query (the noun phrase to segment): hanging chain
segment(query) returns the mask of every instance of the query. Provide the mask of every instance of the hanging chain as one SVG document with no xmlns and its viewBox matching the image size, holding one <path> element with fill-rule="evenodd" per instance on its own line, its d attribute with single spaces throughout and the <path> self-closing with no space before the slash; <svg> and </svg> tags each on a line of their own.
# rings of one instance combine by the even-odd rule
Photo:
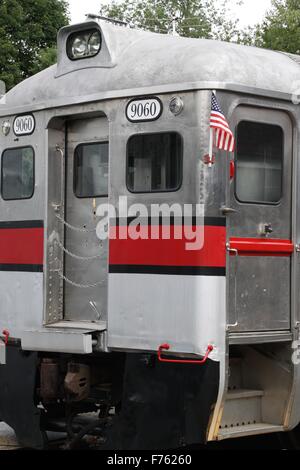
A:
<svg viewBox="0 0 300 470">
<path fill-rule="evenodd" d="M 96 255 L 88 257 L 80 256 L 75 254 L 71 252 L 67 249 L 56 239 L 55 238 L 55 243 L 58 245 L 61 250 L 71 257 L 78 260 L 89 261 L 102 258 L 102 255 Z"/>
<path fill-rule="evenodd" d="M 63 280 L 70 285 L 77 288 L 88 289 L 96 288 L 105 283 L 105 280 L 103 280 L 94 284 L 87 285 L 76 283 L 65 276 L 64 276 L 60 270 L 51 270 L 51 272 L 56 273 L 58 274 L 61 280 Z"/>
<path fill-rule="evenodd" d="M 96 228 L 92 229 L 83 228 L 74 226 L 65 221 L 64 219 L 57 214 L 55 214 L 55 217 L 68 228 L 75 231 L 86 233 L 94 233 L 96 230 Z"/>
<path fill-rule="evenodd" d="M 89 289 L 95 288 L 105 283 L 105 279 L 96 283 L 88 285 L 82 284 L 77 283 L 69 279 L 59 270 L 51 270 L 51 272 L 57 273 L 61 280 L 76 288 Z M 72 230 L 84 233 L 94 233 L 96 230 L 96 228 L 92 229 L 83 228 L 74 226 L 65 221 L 65 220 L 56 213 L 55 217 L 68 228 Z M 55 241 L 60 248 L 67 254 L 72 257 L 79 260 L 90 260 L 97 259 L 101 258 L 101 255 L 94 256 L 90 257 L 84 257 L 78 256 L 72 253 L 68 250 L 56 239 Z"/>
</svg>

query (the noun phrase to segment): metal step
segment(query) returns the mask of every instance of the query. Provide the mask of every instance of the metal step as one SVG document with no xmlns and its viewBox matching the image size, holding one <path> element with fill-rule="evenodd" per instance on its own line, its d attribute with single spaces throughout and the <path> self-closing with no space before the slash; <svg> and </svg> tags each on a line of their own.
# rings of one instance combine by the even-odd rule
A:
<svg viewBox="0 0 300 470">
<path fill-rule="evenodd" d="M 253 390 L 237 389 L 235 390 L 229 390 L 227 394 L 224 409 L 222 420 L 220 428 L 223 430 L 228 428 L 254 425 L 262 421 L 262 397 L 264 396 L 264 392 L 260 390 Z"/>
<path fill-rule="evenodd" d="M 271 433 L 280 432 L 285 429 L 281 426 L 264 423 L 256 423 L 248 425 L 240 426 L 235 426 L 222 429 L 219 429 L 218 440 L 221 440 L 237 438 L 255 435 L 267 434 Z"/>
<path fill-rule="evenodd" d="M 21 341 L 22 349 L 26 351 L 51 352 L 59 353 L 82 354 L 92 354 L 93 350 L 93 344 L 92 331 L 90 330 L 52 327 L 54 328 L 46 328 L 38 330 L 27 330 L 22 333 Z"/>
<path fill-rule="evenodd" d="M 232 400 L 241 399 L 245 398 L 245 399 L 249 398 L 262 397 L 264 396 L 264 392 L 260 390 L 251 390 L 237 389 L 235 390 L 229 390 L 229 391 L 226 397 L 226 400 Z"/>
<path fill-rule="evenodd" d="M 105 321 L 92 322 L 76 321 L 78 322 L 72 321 L 62 321 L 55 323 L 46 325 L 50 330 L 51 328 L 58 329 L 58 328 L 71 329 L 85 330 L 93 332 L 94 331 L 103 331 L 107 330 L 107 322 Z"/>
</svg>

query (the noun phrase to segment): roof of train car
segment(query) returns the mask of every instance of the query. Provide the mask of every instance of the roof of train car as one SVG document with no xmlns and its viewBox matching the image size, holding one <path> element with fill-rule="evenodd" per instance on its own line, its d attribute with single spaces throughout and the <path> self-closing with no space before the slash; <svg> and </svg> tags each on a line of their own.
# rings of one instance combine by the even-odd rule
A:
<svg viewBox="0 0 300 470">
<path fill-rule="evenodd" d="M 6 95 L 6 108 L 33 106 L 35 109 L 49 107 L 51 102 L 56 103 L 60 100 L 66 104 L 74 102 L 75 98 L 84 102 L 90 96 L 102 98 L 108 96 L 130 96 L 145 93 L 146 89 L 153 90 L 157 87 L 163 90 L 199 88 L 198 84 L 207 84 L 207 88 L 217 83 L 288 94 L 292 94 L 300 78 L 300 68 L 297 59 L 282 53 L 258 48 L 211 40 L 185 38 L 142 31 L 113 25 L 109 23 L 91 21 L 84 24 L 100 27 L 110 56 L 111 64 L 101 66 L 101 51 L 97 58 L 99 62 L 95 67 L 95 59 L 85 59 L 71 63 L 75 71 L 64 70 L 64 66 L 71 62 L 67 55 L 61 37 L 84 26 L 75 25 L 63 29 L 59 36 L 59 59 L 57 64 L 26 80 L 17 86 Z M 3 108 L 0 113 L 5 114 Z"/>
</svg>

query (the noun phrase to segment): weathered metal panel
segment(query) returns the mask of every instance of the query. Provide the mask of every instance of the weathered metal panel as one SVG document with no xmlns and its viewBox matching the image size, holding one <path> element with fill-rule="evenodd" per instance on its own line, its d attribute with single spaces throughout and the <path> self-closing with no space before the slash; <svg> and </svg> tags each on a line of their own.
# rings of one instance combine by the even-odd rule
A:
<svg viewBox="0 0 300 470">
<path fill-rule="evenodd" d="M 109 132 L 107 118 L 98 118 L 73 121 L 68 124 L 67 143 L 68 152 L 67 156 L 66 193 L 66 214 L 65 218 L 68 225 L 65 229 L 65 237 L 64 272 L 66 279 L 64 290 L 65 294 L 64 313 L 65 320 L 70 321 L 98 322 L 107 320 L 107 287 L 108 265 L 108 240 L 102 241 L 97 237 L 96 230 L 100 218 L 95 214 L 99 205 L 108 203 L 107 197 L 97 198 L 90 197 L 84 198 L 78 198 L 74 192 L 74 166 L 75 150 L 79 144 L 90 143 L 109 142 Z M 94 287 L 85 288 L 90 285 Z"/>
<path fill-rule="evenodd" d="M 0 272 L 0 288 L 1 310 L 0 314 L 1 324 L 1 332 L 4 328 L 9 331 L 12 338 L 21 338 L 24 329 L 35 328 L 40 328 L 43 322 L 43 273 L 17 272 Z"/>
<path fill-rule="evenodd" d="M 209 344 L 214 345 L 214 350 L 209 358 L 217 362 L 224 355 L 225 339 L 225 278 L 189 276 L 139 275 L 109 274 L 109 310 L 108 333 L 108 347 L 114 349 L 156 351 L 161 344 L 170 343 L 172 352 L 204 355 Z"/>
<path fill-rule="evenodd" d="M 290 301 L 291 291 L 290 258 L 286 257 L 276 257 L 238 256 L 231 258 L 230 282 L 229 299 L 231 307 L 229 314 L 229 324 L 233 325 L 237 322 L 236 331 L 263 331 L 290 330 Z"/>
<path fill-rule="evenodd" d="M 239 252 L 228 258 L 229 274 L 228 300 L 229 306 L 229 323 L 234 331 L 270 331 L 290 329 L 291 309 L 291 256 L 267 257 L 262 254 L 252 253 L 253 256 L 245 256 Z M 288 115 L 277 109 L 264 109 L 247 106 L 237 106 L 230 122 L 234 130 L 239 122 L 244 121 L 273 124 L 281 127 L 284 134 L 284 147 L 282 179 L 283 189 L 281 200 L 278 204 L 250 203 L 238 201 L 236 194 L 236 178 L 230 184 L 228 191 L 228 199 L 226 205 L 236 211 L 229 216 L 229 225 L 228 238 L 252 238 L 259 241 L 262 237 L 260 226 L 271 224 L 273 232 L 271 238 L 277 240 L 291 240 L 292 182 L 292 124 Z"/>
</svg>

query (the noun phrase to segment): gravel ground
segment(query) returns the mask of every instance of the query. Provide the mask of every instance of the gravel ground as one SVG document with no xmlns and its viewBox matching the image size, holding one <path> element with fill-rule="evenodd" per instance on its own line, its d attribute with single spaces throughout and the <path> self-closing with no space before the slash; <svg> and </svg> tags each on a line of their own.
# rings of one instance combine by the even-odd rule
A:
<svg viewBox="0 0 300 470">
<path fill-rule="evenodd" d="M 225 449 L 238 450 L 256 449 L 257 450 L 275 450 L 291 448 L 299 450 L 300 446 L 297 439 L 297 444 L 295 447 L 295 442 L 289 441 L 289 435 L 280 434 L 276 435 L 262 436 L 259 438 L 247 438 L 229 441 L 224 441 L 224 443 L 211 443 L 206 449 L 217 450 Z M 0 422 L 0 451 L 21 449 L 19 445 L 18 445 L 14 431 L 4 423 Z M 62 435 L 60 434 L 50 433 L 50 441 L 56 441 L 56 439 L 61 439 Z M 206 450 L 204 446 L 192 446 L 188 449 L 193 451 Z"/>
<path fill-rule="evenodd" d="M 18 448 L 18 443 L 17 443 L 14 431 L 4 423 L 0 422 L 0 451 L 5 450 L 13 450 L 17 448 Z"/>
</svg>

